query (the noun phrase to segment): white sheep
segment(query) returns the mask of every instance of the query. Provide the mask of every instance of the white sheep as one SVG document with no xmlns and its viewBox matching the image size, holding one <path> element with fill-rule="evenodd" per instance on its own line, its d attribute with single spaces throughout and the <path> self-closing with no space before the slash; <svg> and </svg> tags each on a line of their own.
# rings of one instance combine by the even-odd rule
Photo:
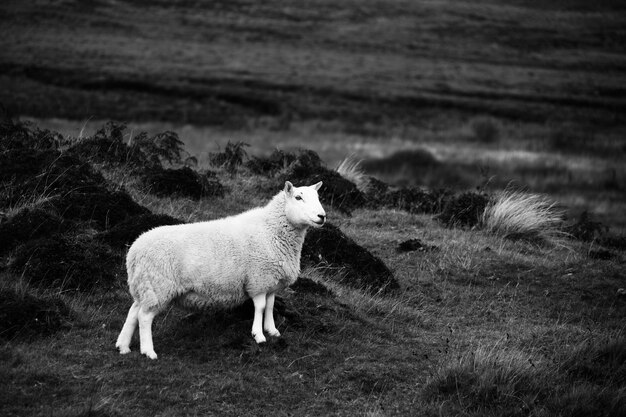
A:
<svg viewBox="0 0 626 417">
<path fill-rule="evenodd" d="M 300 273 L 300 256 L 307 227 L 320 227 L 325 223 L 326 214 L 318 199 L 318 191 L 322 183 L 304 187 L 295 187 L 287 180 L 284 189 L 265 206 L 252 209 L 238 215 L 212 221 L 178 225 L 157 227 L 139 236 L 129 249 L 126 260 L 129 289 L 134 301 L 116 343 L 121 354 L 129 353 L 131 340 L 138 323 L 141 353 L 152 359 L 158 358 L 153 346 L 151 327 L 154 317 L 173 301 L 185 307 L 216 308 L 232 307 L 241 303 L 248 297 L 252 298 L 255 310 L 251 333 L 257 343 L 266 342 L 263 329 L 271 336 L 280 336 L 273 319 L 273 307 L 276 292 L 294 283 Z"/>
</svg>

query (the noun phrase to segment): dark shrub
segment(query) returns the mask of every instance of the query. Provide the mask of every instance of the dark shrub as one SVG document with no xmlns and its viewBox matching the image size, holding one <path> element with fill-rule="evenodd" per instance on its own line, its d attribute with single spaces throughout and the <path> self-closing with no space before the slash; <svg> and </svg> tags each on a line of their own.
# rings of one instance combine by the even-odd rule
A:
<svg viewBox="0 0 626 417">
<path fill-rule="evenodd" d="M 211 153 L 209 155 L 209 159 L 212 165 L 216 167 L 224 167 L 228 172 L 233 173 L 242 165 L 245 158 L 247 158 L 247 154 L 244 148 L 250 146 L 250 145 L 241 141 L 232 144 L 229 140 L 223 152 Z"/>
<path fill-rule="evenodd" d="M 249 170 L 255 174 L 269 176 L 267 177 L 272 177 L 283 170 L 285 170 L 297 159 L 295 154 L 276 149 L 267 157 L 252 157 L 245 165 Z"/>
<path fill-rule="evenodd" d="M 67 153 L 85 162 L 105 163 L 115 165 L 130 162 L 142 163 L 140 155 L 130 151 L 124 142 L 124 132 L 126 129 L 126 125 L 110 121 L 96 132 L 92 137 L 81 139 L 67 150 Z"/>
<path fill-rule="evenodd" d="M 71 311 L 62 300 L 49 297 L 40 297 L 12 289 L 0 289 L 0 339 L 11 340 L 15 338 L 24 339 L 31 339 L 37 336 L 45 336 L 51 334 L 67 327 L 71 320 L 73 315 Z"/>
<path fill-rule="evenodd" d="M 342 233 L 340 229 L 328 222 L 324 227 L 317 229 L 310 229 L 307 233 L 303 246 L 301 259 L 302 267 L 311 266 L 330 272 L 330 277 L 339 277 L 341 283 L 356 288 L 365 289 L 373 293 L 384 292 L 398 288 L 399 286 L 392 273 L 382 261 L 367 250 Z"/>
<path fill-rule="evenodd" d="M 26 122 L 15 121 L 4 112 L 1 112 L 0 119 L 0 152 L 15 149 L 20 149 L 27 148 L 41 150 L 49 150 L 58 149 L 59 145 L 63 142 L 62 136 L 58 133 L 33 127 L 30 123 Z"/>
<path fill-rule="evenodd" d="M 144 185 L 148 187 L 150 192 L 161 197 L 188 197 L 197 200 L 204 196 L 224 196 L 224 188 L 213 172 L 207 172 L 204 176 L 188 167 L 184 167 L 179 169 L 164 169 L 159 167 L 155 167 L 145 172 L 143 176 Z"/>
<path fill-rule="evenodd" d="M 110 121 L 91 137 L 80 140 L 68 149 L 68 153 L 84 161 L 105 164 L 113 166 L 127 165 L 133 168 L 138 168 L 160 166 L 162 162 L 175 163 L 181 162 L 184 151 L 183 144 L 176 133 L 168 131 L 149 137 L 145 131 L 130 139 L 129 145 L 124 141 L 124 133 L 127 128 L 125 124 Z"/>
<path fill-rule="evenodd" d="M 185 153 L 183 143 L 178 137 L 177 133 L 170 131 L 166 131 L 150 137 L 144 132 L 140 133 L 137 137 L 133 139 L 130 148 L 135 152 L 139 151 L 144 157 L 148 161 L 153 165 L 157 165 L 166 161 L 171 164 L 182 162 L 182 158 Z"/>
<path fill-rule="evenodd" d="M 0 207 L 14 205 L 25 198 L 49 197 L 55 195 L 64 195 L 75 192 L 90 192 L 101 191 L 106 188 L 106 180 L 88 165 L 71 156 L 54 151 L 40 151 L 29 149 L 17 149 L 0 154 L 0 181 L 6 184 L 0 192 Z"/>
<path fill-rule="evenodd" d="M 398 208 L 414 214 L 423 213 L 429 214 L 438 213 L 442 210 L 448 198 L 450 199 L 451 191 L 443 189 L 427 190 L 423 190 L 417 187 L 410 187 L 388 192 L 385 198 L 386 202 L 385 205 L 389 208 Z"/>
<path fill-rule="evenodd" d="M 368 177 L 366 187 L 365 185 L 366 192 L 364 195 L 366 202 L 367 207 L 378 209 L 385 206 L 387 194 L 389 193 L 390 188 L 388 184 L 373 177 Z"/>
<path fill-rule="evenodd" d="M 102 190 L 98 192 L 84 193 L 78 192 L 70 193 L 64 196 L 51 199 L 47 204 L 54 206 L 57 212 L 64 218 L 70 220 L 78 220 L 91 222 L 99 231 L 113 226 L 131 217 L 149 213 L 149 210 L 136 203 L 126 192 L 122 191 L 111 192 L 107 190 Z"/>
<path fill-rule="evenodd" d="M 87 291 L 99 288 L 105 289 L 122 280 L 124 260 L 121 254 L 112 251 L 110 247 L 89 238 L 79 239 L 75 236 L 63 235 L 55 235 L 51 237 L 32 240 L 17 248 L 9 265 L 10 271 L 18 275 L 22 274 L 31 283 L 44 288 L 53 288 L 63 290 L 78 290 Z"/>
<path fill-rule="evenodd" d="M 440 213 L 443 209 L 448 200 L 452 197 L 452 191 L 443 188 L 429 190 L 425 190 L 418 187 L 406 187 L 397 189 L 393 189 L 387 184 L 375 178 L 370 177 L 368 183 L 367 192 L 365 195 L 368 207 L 374 209 L 386 208 L 403 210 L 413 214 L 431 214 Z"/>
<path fill-rule="evenodd" d="M 63 219 L 56 214 L 48 210 L 41 208 L 24 208 L 10 218 L 0 221 L 0 255 L 12 249 L 19 244 L 26 242 L 30 239 L 34 239 L 62 232 L 68 225 Z"/>
<path fill-rule="evenodd" d="M 131 244 L 143 233 L 147 231 L 160 226 L 182 224 L 183 222 L 170 216 L 163 214 L 156 214 L 148 213 L 132 217 L 120 222 L 110 229 L 98 235 L 99 239 L 116 248 L 123 248 Z"/>
<path fill-rule="evenodd" d="M 574 223 L 565 228 L 565 232 L 567 233 L 576 239 L 589 242 L 600 238 L 608 232 L 608 227 L 599 222 L 594 220 L 592 215 L 587 211 L 585 209 Z"/>
<path fill-rule="evenodd" d="M 467 192 L 449 199 L 446 202 L 442 212 L 437 217 L 446 227 L 461 226 L 473 227 L 479 223 L 482 215 L 489 200 L 488 196 L 481 193 L 471 192 Z"/>
</svg>

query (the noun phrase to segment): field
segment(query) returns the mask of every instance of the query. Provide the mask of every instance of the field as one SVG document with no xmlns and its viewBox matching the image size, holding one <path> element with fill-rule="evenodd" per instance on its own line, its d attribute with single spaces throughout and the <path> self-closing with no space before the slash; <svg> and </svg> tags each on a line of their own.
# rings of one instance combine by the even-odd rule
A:
<svg viewBox="0 0 626 417">
<path fill-rule="evenodd" d="M 94 1 L 7 1 L 0 3 L 0 103 L 9 115 L 0 127 L 0 405 L 3 415 L 79 416 L 278 415 L 485 415 L 548 416 L 623 415 L 626 411 L 625 260 L 626 184 L 626 7 L 618 1 L 375 1 Z M 250 337 L 251 307 L 212 314 L 172 309 L 156 318 L 154 334 L 158 360 L 152 362 L 137 352 L 122 356 L 113 347 L 130 303 L 123 264 L 125 245 L 111 239 L 147 219 L 158 223 L 209 220 L 263 204 L 295 170 L 288 162 L 271 173 L 255 171 L 252 161 L 271 158 L 276 148 L 299 155 L 297 149 L 315 150 L 323 162 L 309 178 L 326 178 L 321 194 L 332 225 L 389 267 L 398 288 L 378 291 L 346 280 L 346 269 L 359 266 L 348 258 L 305 265 L 298 285 L 279 294 L 277 325 L 283 336 L 258 347 Z M 467 218 L 467 205 L 483 197 L 492 203 L 505 188 L 543 196 L 559 219 L 534 232 L 505 234 L 479 215 L 472 224 L 444 220 L 447 206 L 456 220 Z M 186 174 L 200 191 L 158 191 L 172 167 Z M 341 177 L 332 170 L 349 154 L 362 165 Z M 248 143 L 239 156 L 217 163 L 230 144 Z M 371 175 L 389 186 L 382 198 L 367 180 Z M 336 198 L 340 186 L 350 189 L 355 202 Z M 425 210 L 426 198 L 444 199 L 445 203 Z"/>
</svg>

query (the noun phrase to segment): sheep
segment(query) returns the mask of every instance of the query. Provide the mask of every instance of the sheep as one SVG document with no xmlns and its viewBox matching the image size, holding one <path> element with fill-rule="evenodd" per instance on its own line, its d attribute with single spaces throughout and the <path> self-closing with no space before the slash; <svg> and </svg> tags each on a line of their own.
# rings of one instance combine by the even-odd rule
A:
<svg viewBox="0 0 626 417">
<path fill-rule="evenodd" d="M 151 327 L 154 317 L 173 302 L 184 307 L 217 308 L 228 308 L 239 304 L 249 297 L 254 303 L 254 314 L 251 334 L 256 343 L 266 342 L 263 329 L 271 336 L 280 337 L 273 318 L 273 309 L 276 292 L 294 283 L 299 274 L 301 252 L 306 232 L 309 227 L 322 227 L 327 216 L 317 197 L 322 181 L 312 186 L 296 187 L 287 180 L 284 187 L 265 207 L 258 207 L 237 215 L 212 221 L 158 227 L 140 235 L 129 249 L 126 260 L 129 289 L 134 301 L 116 343 L 121 354 L 129 354 L 131 338 L 139 325 L 140 351 L 151 359 L 158 359 L 153 346 Z"/>
</svg>

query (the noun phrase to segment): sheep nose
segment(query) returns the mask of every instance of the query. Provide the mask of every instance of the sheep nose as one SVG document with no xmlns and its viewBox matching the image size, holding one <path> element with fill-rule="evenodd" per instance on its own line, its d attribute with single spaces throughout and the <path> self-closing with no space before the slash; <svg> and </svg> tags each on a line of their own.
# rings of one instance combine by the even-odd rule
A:
<svg viewBox="0 0 626 417">
<path fill-rule="evenodd" d="M 318 219 L 319 217 L 321 221 L 324 222 L 326 217 L 325 215 L 318 214 Z"/>
</svg>

